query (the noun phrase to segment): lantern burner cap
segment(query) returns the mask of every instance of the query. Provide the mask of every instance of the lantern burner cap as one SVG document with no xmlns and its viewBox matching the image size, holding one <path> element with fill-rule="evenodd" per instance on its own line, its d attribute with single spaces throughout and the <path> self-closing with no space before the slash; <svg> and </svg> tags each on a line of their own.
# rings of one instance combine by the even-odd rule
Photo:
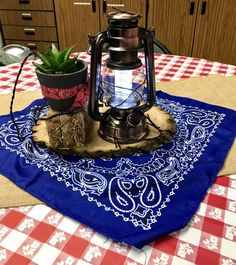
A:
<svg viewBox="0 0 236 265">
<path fill-rule="evenodd" d="M 106 119 L 100 122 L 100 127 L 98 133 L 100 137 L 109 142 L 117 144 L 126 144 L 135 143 L 142 140 L 146 138 L 149 133 L 149 128 L 146 119 L 145 115 L 137 109 L 119 109 L 111 108 L 104 114 Z"/>
<path fill-rule="evenodd" d="M 138 19 L 142 17 L 138 14 L 127 12 L 123 11 L 125 12 L 114 12 L 110 13 L 107 15 L 108 19 L 113 20 L 129 20 Z"/>
<path fill-rule="evenodd" d="M 137 27 L 138 25 L 138 20 L 142 17 L 138 14 L 126 12 L 125 11 L 123 12 L 114 12 L 110 13 L 107 15 L 109 28 L 130 28 Z"/>
</svg>

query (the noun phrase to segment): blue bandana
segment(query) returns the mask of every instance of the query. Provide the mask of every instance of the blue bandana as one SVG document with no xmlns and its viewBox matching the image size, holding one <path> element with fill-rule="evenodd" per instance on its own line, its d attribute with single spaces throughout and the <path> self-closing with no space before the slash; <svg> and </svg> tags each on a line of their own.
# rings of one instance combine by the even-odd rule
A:
<svg viewBox="0 0 236 265">
<path fill-rule="evenodd" d="M 25 109 L 14 114 L 21 133 L 24 138 L 23 143 L 18 140 L 17 133 L 9 115 L 0 116 L 0 172 L 24 190 L 30 193 L 56 210 L 89 226 L 98 232 L 106 236 L 135 246 L 139 248 L 163 235 L 182 228 L 187 225 L 222 166 L 228 151 L 236 135 L 236 111 L 211 105 L 187 98 L 175 97 L 162 92 L 158 92 L 157 104 L 173 116 L 177 124 L 177 133 L 171 142 L 154 151 L 117 158 L 106 158 L 88 159 L 75 156 L 62 156 L 34 144 L 31 139 L 32 127 L 35 123 L 37 118 L 35 111 L 43 100 L 37 100 Z M 49 107 L 45 106 L 40 115 L 44 115 Z"/>
</svg>

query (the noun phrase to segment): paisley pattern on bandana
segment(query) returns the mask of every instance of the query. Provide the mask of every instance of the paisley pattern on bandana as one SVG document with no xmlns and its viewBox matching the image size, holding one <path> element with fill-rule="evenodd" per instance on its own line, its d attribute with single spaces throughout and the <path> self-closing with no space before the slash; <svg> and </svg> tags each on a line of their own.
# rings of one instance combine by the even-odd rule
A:
<svg viewBox="0 0 236 265">
<path fill-rule="evenodd" d="M 194 168 L 196 163 L 204 152 L 212 137 L 223 120 L 226 115 L 212 111 L 184 105 L 172 100 L 158 98 L 157 103 L 158 105 L 173 116 L 177 124 L 177 134 L 170 143 L 154 151 L 141 154 L 134 154 L 126 157 L 114 158 L 87 159 L 78 157 L 74 158 L 59 155 L 47 149 L 38 146 L 32 142 L 31 135 L 32 127 L 38 117 L 35 113 L 36 106 L 33 107 L 28 114 L 19 116 L 16 121 L 25 140 L 20 142 L 12 122 L 10 121 L 0 127 L 0 145 L 11 152 L 15 152 L 28 164 L 40 168 L 44 171 L 48 172 L 55 181 L 63 182 L 65 186 L 70 188 L 72 192 L 79 192 L 81 196 L 86 197 L 88 201 L 107 211 L 112 213 L 118 218 L 144 230 L 149 230 L 162 214 L 168 207 L 168 203 L 173 200 L 181 184 L 185 179 L 190 171 Z M 42 117 L 47 111 L 48 107 L 44 107 L 41 113 Z"/>
</svg>

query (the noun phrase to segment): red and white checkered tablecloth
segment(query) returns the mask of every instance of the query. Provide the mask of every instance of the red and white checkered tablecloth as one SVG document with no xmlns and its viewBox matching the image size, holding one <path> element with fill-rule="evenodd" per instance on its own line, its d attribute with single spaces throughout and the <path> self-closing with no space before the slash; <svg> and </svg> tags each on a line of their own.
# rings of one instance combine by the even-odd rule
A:
<svg viewBox="0 0 236 265">
<path fill-rule="evenodd" d="M 236 175 L 231 175 L 218 178 L 208 192 L 199 209 L 187 227 L 181 230 L 161 238 L 147 245 L 140 250 L 125 244 L 116 242 L 104 237 L 87 227 L 59 213 L 45 205 L 41 205 L 4 209 L 0 209 L 0 264 L 11 264 L 16 265 L 33 264 L 48 265 L 52 264 L 61 265 L 86 265 L 90 264 L 97 265 L 136 265 L 140 264 L 157 265 L 188 265 L 192 264 L 207 265 L 231 265 L 236 264 Z M 229 76 L 236 75 L 236 67 L 200 59 L 169 55 L 155 55 L 155 64 L 156 80 L 160 82 L 187 78 L 193 76 L 206 76 L 210 74 L 219 74 Z M 27 62 L 24 68 L 16 91 L 35 91 L 40 89 L 31 61 Z M 11 92 L 20 64 L 14 64 L 0 68 L 0 94 L 6 94 Z M 89 62 L 89 55 L 81 53 L 80 58 Z"/>
<path fill-rule="evenodd" d="M 183 79 L 196 76 L 205 76 L 217 74 L 220 75 L 231 76 L 236 75 L 236 66 L 224 64 L 216 62 L 206 61 L 208 60 L 181 56 L 177 56 L 161 54 L 155 54 L 155 73 L 157 82 L 172 81 Z M 17 92 L 28 91 L 34 91 L 41 90 L 31 61 L 27 61 L 25 64 L 17 86 Z M 0 67 L 0 94 L 6 94 L 11 93 L 15 79 L 19 70 L 19 64 L 18 64 L 7 65 L 9 66 Z M 84 52 L 85 53 L 80 53 L 79 58 L 84 59 L 89 65 L 90 61 L 90 55 Z M 140 59 L 144 60 L 144 56 L 140 55 Z M 104 55 L 104 59 L 106 58 Z"/>
</svg>

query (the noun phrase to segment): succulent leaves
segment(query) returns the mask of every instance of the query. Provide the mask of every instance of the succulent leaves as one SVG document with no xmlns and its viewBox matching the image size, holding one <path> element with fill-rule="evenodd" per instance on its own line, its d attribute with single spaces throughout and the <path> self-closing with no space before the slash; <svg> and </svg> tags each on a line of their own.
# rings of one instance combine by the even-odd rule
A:
<svg viewBox="0 0 236 265">
<path fill-rule="evenodd" d="M 51 74 L 57 74 L 70 73 L 75 71 L 76 70 L 77 56 L 73 57 L 75 58 L 70 58 L 72 47 L 70 48 L 66 48 L 66 49 L 62 51 L 58 51 L 58 50 L 54 44 L 52 44 L 51 47 L 47 47 L 47 54 L 37 53 L 37 57 L 41 60 L 42 64 L 40 64 L 33 62 L 33 63 L 38 70 L 44 73 Z"/>
</svg>

